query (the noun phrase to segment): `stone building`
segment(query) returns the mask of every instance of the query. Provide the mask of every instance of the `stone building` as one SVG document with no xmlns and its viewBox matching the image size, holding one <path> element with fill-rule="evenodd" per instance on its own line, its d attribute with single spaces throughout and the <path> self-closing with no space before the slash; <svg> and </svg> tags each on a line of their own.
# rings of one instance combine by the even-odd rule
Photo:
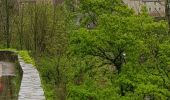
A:
<svg viewBox="0 0 170 100">
<path fill-rule="evenodd" d="M 52 0 L 52 4 L 57 5 L 55 4 L 60 4 L 65 0 Z"/>
<path fill-rule="evenodd" d="M 134 12 L 135 10 L 136 14 L 140 14 L 142 6 L 146 6 L 146 7 L 148 11 L 149 15 L 156 17 L 164 17 L 165 15 L 165 0 L 123 0 L 123 2 L 131 8 L 134 9 Z"/>
<path fill-rule="evenodd" d="M 36 0 L 17 0 L 19 4 L 22 3 L 36 3 Z"/>
<path fill-rule="evenodd" d="M 55 5 L 57 4 L 61 4 L 64 0 L 18 0 L 19 3 L 30 3 L 28 4 L 32 3 L 30 4 L 43 3 L 41 2 L 46 3 L 47 3 Z"/>
</svg>

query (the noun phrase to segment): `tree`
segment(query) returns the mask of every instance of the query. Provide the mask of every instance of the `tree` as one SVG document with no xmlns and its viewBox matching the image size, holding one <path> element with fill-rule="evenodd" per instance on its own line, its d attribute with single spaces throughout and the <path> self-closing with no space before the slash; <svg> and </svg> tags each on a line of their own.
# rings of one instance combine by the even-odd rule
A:
<svg viewBox="0 0 170 100">
<path fill-rule="evenodd" d="M 96 59 L 100 62 L 93 66 L 93 69 L 97 68 L 95 69 L 111 66 L 116 68 L 117 74 L 112 73 L 113 76 L 111 80 L 112 84 L 117 85 L 112 88 L 119 88 L 117 92 L 120 96 L 119 99 L 125 99 L 129 100 L 133 98 L 136 99 L 146 98 L 155 99 L 159 99 L 163 100 L 169 96 L 169 82 L 169 78 L 168 80 L 169 75 L 166 75 L 167 71 L 170 68 L 166 65 L 165 69 L 162 69 L 163 66 L 161 65 L 159 56 L 162 60 L 162 57 L 157 55 L 163 55 L 160 51 L 165 52 L 160 47 L 165 41 L 168 37 L 166 37 L 167 29 L 165 22 L 159 21 L 161 22 L 155 22 L 152 18 L 148 16 L 144 13 L 139 16 L 123 16 L 119 14 L 115 15 L 105 13 L 107 14 L 101 14 L 98 18 L 98 26 L 94 29 L 90 30 L 85 28 L 81 28 L 73 32 L 71 36 L 71 51 L 75 51 L 71 54 L 79 55 L 79 56 L 87 59 L 91 57 Z M 154 84 L 155 80 L 161 83 Z M 162 88 L 155 90 L 156 87 L 163 87 Z M 147 76 L 151 76 L 148 78 Z"/>
<path fill-rule="evenodd" d="M 1 14 L 3 15 L 1 15 L 4 21 L 3 23 L 4 25 L 3 24 L 4 28 L 4 35 L 6 42 L 6 47 L 9 48 L 11 47 L 11 31 L 12 27 L 11 29 L 12 25 L 11 27 L 12 19 L 12 17 L 14 13 L 12 12 L 15 11 L 14 4 L 15 6 L 15 0 L 11 1 L 12 0 L 2 0 L 1 3 Z"/>
<path fill-rule="evenodd" d="M 170 31 L 170 0 L 166 0 L 165 4 L 166 6 L 165 7 L 165 11 L 168 23 L 169 27 L 169 33 Z"/>
</svg>

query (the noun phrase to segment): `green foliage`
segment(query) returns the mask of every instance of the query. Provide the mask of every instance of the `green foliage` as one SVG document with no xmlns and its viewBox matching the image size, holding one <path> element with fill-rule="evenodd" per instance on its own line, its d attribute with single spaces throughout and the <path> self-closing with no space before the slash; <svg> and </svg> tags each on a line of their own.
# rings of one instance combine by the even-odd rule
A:
<svg viewBox="0 0 170 100">
<path fill-rule="evenodd" d="M 46 99 L 48 100 L 52 100 L 56 99 L 56 97 L 55 92 L 56 92 L 54 88 L 55 79 L 54 76 L 56 75 L 54 69 L 55 63 L 51 60 L 48 58 L 39 58 L 36 63 L 37 67 L 40 72 L 40 73 L 42 80 L 43 86 L 45 91 Z"/>
<path fill-rule="evenodd" d="M 0 51 L 16 51 L 16 49 L 12 48 L 1 48 Z"/>
<path fill-rule="evenodd" d="M 149 98 L 159 100 L 164 100 L 169 98 L 169 75 L 167 71 L 169 69 L 167 65 L 162 65 L 164 60 L 169 61 L 168 51 L 168 46 L 165 45 L 167 37 L 167 27 L 166 23 L 162 21 L 158 22 L 154 22 L 154 21 L 151 17 L 142 15 L 140 16 L 124 16 L 108 14 L 104 14 L 99 17 L 98 22 L 98 27 L 92 30 L 81 28 L 75 31 L 71 34 L 71 38 L 70 43 L 71 43 L 70 50 L 71 54 L 85 58 L 90 56 L 95 58 L 102 63 L 102 66 L 105 67 L 111 66 L 116 68 L 118 70 L 117 77 L 110 74 L 110 77 L 115 77 L 113 80 L 111 79 L 112 84 L 116 84 L 112 88 L 118 87 L 118 91 L 114 91 L 117 96 L 116 100 L 117 99 L 122 100 L 133 100 L 145 98 Z M 74 88 L 72 92 L 76 97 L 80 97 L 76 95 L 78 94 L 74 94 L 75 90 Z M 101 67 L 96 66 L 97 62 L 94 66 L 97 70 Z M 104 100 L 104 97 L 99 99 Z M 92 93 L 95 93 L 94 89 Z M 160 61 L 161 58 L 163 61 Z M 94 97 L 98 99 L 100 98 Z"/>
<path fill-rule="evenodd" d="M 84 100 L 91 99 L 96 100 L 97 98 L 96 99 L 97 95 L 97 94 L 93 92 L 94 93 L 90 92 L 88 92 L 90 91 L 84 88 L 79 87 L 81 86 L 73 86 L 73 88 L 70 84 L 69 88 L 70 86 L 69 92 L 70 92 L 68 100 L 81 100 L 79 99 Z"/>
<path fill-rule="evenodd" d="M 67 65 L 67 61 L 64 57 L 60 58 L 57 58 L 45 56 L 40 56 L 42 57 L 39 57 L 35 59 L 36 61 L 37 68 L 40 72 L 40 75 L 42 79 L 43 86 L 45 91 L 46 99 L 49 100 L 55 100 L 59 98 L 65 98 L 66 92 L 64 91 L 66 91 L 64 87 L 65 87 L 64 85 L 67 80 L 68 80 L 65 76 L 68 74 L 65 71 L 65 66 L 70 67 L 68 66 Z"/>
<path fill-rule="evenodd" d="M 36 65 L 40 73 L 47 100 L 58 100 L 56 99 L 65 100 L 141 100 L 145 99 L 154 100 L 166 100 L 170 98 L 170 52 L 168 29 L 167 21 L 155 21 L 153 17 L 148 16 L 146 7 L 142 7 L 140 15 L 135 15 L 134 11 L 126 6 L 119 0 L 80 0 L 79 2 L 76 0 L 66 0 L 64 6 L 60 6 L 54 7 L 50 5 L 43 4 L 31 5 L 26 6 L 25 8 L 19 16 L 16 15 L 15 23 L 11 24 L 14 25 L 12 38 L 15 42 L 12 43 L 12 47 L 19 49 L 25 49 L 30 50 L 36 62 Z M 27 63 L 35 64 L 34 60 L 29 55 L 28 51 L 20 51 L 19 53 Z M 92 23 L 94 27 L 86 27 Z M 76 23 L 81 23 L 78 25 L 74 24 Z"/>
</svg>

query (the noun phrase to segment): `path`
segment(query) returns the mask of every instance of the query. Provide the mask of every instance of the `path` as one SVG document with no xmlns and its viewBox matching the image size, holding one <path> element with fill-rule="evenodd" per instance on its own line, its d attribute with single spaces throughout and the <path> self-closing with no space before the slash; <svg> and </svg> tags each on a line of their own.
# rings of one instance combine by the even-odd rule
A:
<svg viewBox="0 0 170 100">
<path fill-rule="evenodd" d="M 41 86 L 41 82 L 38 71 L 35 68 L 32 64 L 28 64 L 24 62 L 20 56 L 18 57 L 19 59 L 19 61 L 23 71 L 23 76 L 22 80 L 19 94 L 19 99 L 17 100 L 45 100 L 44 92 Z"/>
</svg>

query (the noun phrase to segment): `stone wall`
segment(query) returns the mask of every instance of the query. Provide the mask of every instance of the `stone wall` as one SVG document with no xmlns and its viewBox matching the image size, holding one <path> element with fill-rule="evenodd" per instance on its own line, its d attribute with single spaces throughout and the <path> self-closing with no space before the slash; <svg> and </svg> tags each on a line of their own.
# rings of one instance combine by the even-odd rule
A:
<svg viewBox="0 0 170 100">
<path fill-rule="evenodd" d="M 165 1 L 162 0 L 158 2 L 159 1 L 149 0 L 123 0 L 123 1 L 128 7 L 133 9 L 134 10 L 136 14 L 140 14 L 141 12 L 141 8 L 142 6 L 146 6 L 147 10 L 149 14 L 150 15 L 156 17 L 165 17 Z"/>
<path fill-rule="evenodd" d="M 20 74 L 22 77 L 20 89 L 18 96 L 18 100 L 45 100 L 44 92 L 42 87 L 40 78 L 39 73 L 35 66 L 34 66 L 31 64 L 29 64 L 25 62 L 24 61 L 21 56 L 20 56 L 14 51 L 0 51 L 0 61 L 7 61 L 15 63 L 18 62 L 19 70 Z"/>
<path fill-rule="evenodd" d="M 10 94 L 12 95 L 11 96 L 16 98 L 14 99 L 18 98 L 19 94 L 19 89 L 20 86 L 23 73 L 21 66 L 20 67 L 18 56 L 16 52 L 14 51 L 0 51 L 0 64 L 4 65 L 2 66 L 1 67 L 1 77 L 0 75 L 1 80 L 5 78 L 7 78 L 4 80 L 9 79 L 15 77 L 17 77 L 14 79 L 18 79 L 14 81 L 17 81 L 17 84 L 15 84 L 16 87 L 11 86 L 10 88 L 8 85 L 9 84 L 12 84 L 11 81 L 12 80 L 8 80 L 11 82 L 6 81 L 1 81 L 3 82 L 7 82 L 8 84 L 4 83 L 2 83 L 4 88 L 5 86 L 7 87 L 3 89 L 12 89 L 10 91 L 14 92 Z M 2 98 L 5 99 L 3 98 L 8 98 L 8 94 L 7 96 L 8 92 L 6 95 L 6 92 L 2 92 L 0 100 L 2 100 Z M 9 98 L 11 98 L 10 95 Z M 18 88 L 16 88 L 17 86 Z M 5 91 L 7 90 L 3 90 Z"/>
<path fill-rule="evenodd" d="M 15 63 L 17 60 L 18 62 L 18 55 L 12 51 L 0 51 L 0 61 L 7 61 Z"/>
</svg>

